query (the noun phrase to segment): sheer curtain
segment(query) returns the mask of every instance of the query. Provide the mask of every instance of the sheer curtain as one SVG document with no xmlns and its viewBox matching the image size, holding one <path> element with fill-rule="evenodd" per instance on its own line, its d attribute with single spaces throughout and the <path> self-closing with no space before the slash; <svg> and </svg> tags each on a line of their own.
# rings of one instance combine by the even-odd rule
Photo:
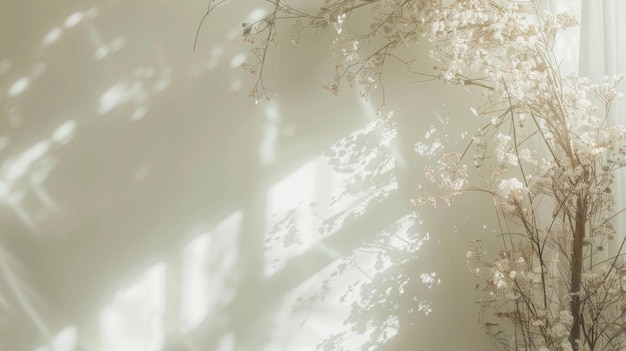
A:
<svg viewBox="0 0 626 351">
<path fill-rule="evenodd" d="M 600 82 L 603 76 L 626 73 L 626 1 L 622 0 L 583 0 L 581 4 L 581 14 L 579 64 L 579 75 L 589 77 L 592 82 Z M 617 210 L 623 209 L 626 205 L 623 194 L 626 189 L 626 174 L 622 172 L 617 175 L 614 188 Z M 619 249 L 619 245 L 626 235 L 626 217 L 623 213 L 615 219 L 617 235 L 615 243 L 609 250 L 609 254 L 616 254 Z M 614 104 L 610 112 L 610 123 L 615 124 L 619 123 L 626 124 L 626 100 L 622 99 Z M 626 82 L 621 82 L 620 91 L 626 95 Z"/>
</svg>

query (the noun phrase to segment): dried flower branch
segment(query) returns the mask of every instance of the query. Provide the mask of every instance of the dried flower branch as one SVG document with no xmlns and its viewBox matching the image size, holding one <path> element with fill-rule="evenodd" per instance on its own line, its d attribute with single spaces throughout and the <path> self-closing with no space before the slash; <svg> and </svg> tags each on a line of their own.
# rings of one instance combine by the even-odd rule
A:
<svg viewBox="0 0 626 351">
<path fill-rule="evenodd" d="M 428 183 L 421 187 L 422 195 L 413 201 L 417 204 L 450 204 L 465 191 L 481 191 L 493 197 L 501 228 L 502 246 L 496 261 L 488 261 L 479 241 L 473 241 L 467 257 L 472 274 L 484 278 L 484 326 L 498 348 L 505 350 L 586 350 L 619 349 L 626 344 L 626 267 L 621 244 L 617 255 L 607 258 L 604 250 L 616 237 L 612 221 L 621 211 L 614 210 L 615 200 L 611 190 L 614 177 L 626 164 L 626 127 L 607 123 L 612 103 L 621 96 L 616 87 L 625 76 L 607 77 L 600 85 L 591 84 L 588 79 L 574 75 L 563 76 L 552 48 L 559 32 L 577 25 L 577 19 L 566 13 L 552 14 L 540 11 L 539 0 L 458 0 L 450 2 L 435 0 L 324 0 L 316 15 L 297 11 L 282 0 L 268 0 L 274 10 L 256 24 L 244 24 L 244 41 L 254 44 L 261 37 L 261 46 L 251 49 L 258 63 L 243 66 L 258 78 L 250 95 L 258 102 L 268 98 L 262 75 L 269 47 L 275 44 L 278 21 L 292 21 L 292 42 L 297 43 L 303 30 L 334 29 L 337 34 L 331 46 L 337 60 L 333 80 L 324 87 L 337 95 L 343 82 L 360 88 L 365 99 L 380 86 L 388 58 L 393 58 L 414 72 L 415 48 L 429 47 L 437 78 L 444 84 L 467 86 L 482 92 L 485 100 L 471 112 L 482 124 L 463 153 L 443 153 L 436 168 L 426 168 Z M 472 172 L 480 177 L 482 184 L 475 183 Z M 363 20 L 369 24 L 366 29 L 359 28 Z"/>
</svg>

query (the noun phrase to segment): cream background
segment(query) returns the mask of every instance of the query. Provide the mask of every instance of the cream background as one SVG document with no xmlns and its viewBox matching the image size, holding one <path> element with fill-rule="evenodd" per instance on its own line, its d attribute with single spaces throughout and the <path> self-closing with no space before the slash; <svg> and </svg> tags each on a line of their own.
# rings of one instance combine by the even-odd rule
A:
<svg viewBox="0 0 626 351">
<path fill-rule="evenodd" d="M 241 25 L 261 7 L 249 0 L 222 6 L 202 27 L 195 53 L 192 49 L 196 31 L 207 1 L 135 0 L 129 1 L 5 0 L 0 3 L 0 239 L 3 267 L 10 267 L 1 284 L 0 350 L 88 350 L 114 351 L 167 350 L 312 350 L 328 333 L 340 331 L 349 306 L 332 297 L 314 306 L 307 318 L 290 310 L 295 299 L 317 289 L 335 263 L 361 245 L 361 240 L 406 213 L 408 196 L 376 210 L 346 229 L 323 239 L 311 232 L 317 219 L 307 217 L 299 224 L 304 243 L 296 248 L 264 250 L 263 244 L 276 214 L 314 200 L 322 205 L 326 214 L 333 214 L 330 199 L 340 180 L 318 156 L 333 144 L 374 120 L 376 104 L 362 101 L 354 90 L 335 97 L 320 89 L 333 72 L 327 46 L 332 36 L 304 37 L 302 46 L 292 47 L 285 37 L 269 61 L 267 85 L 279 93 L 269 104 L 257 105 L 246 95 L 254 80 L 238 67 L 249 49 L 240 39 Z M 411 333 L 401 337 L 396 349 L 419 350 L 490 349 L 477 322 L 478 308 L 472 304 L 478 294 L 464 262 L 467 240 L 493 235 L 492 210 L 487 199 L 466 197 L 450 208 L 423 211 L 419 235 L 429 234 L 413 274 L 433 274 L 435 284 L 415 293 L 431 302 L 429 315 L 421 315 Z M 386 95 L 409 138 L 422 141 L 427 131 L 450 119 L 449 132 L 454 138 L 473 126 L 466 118 L 472 95 L 442 87 L 405 84 L 413 79 L 391 71 Z M 270 258 L 285 261 L 284 267 L 271 268 Z"/>
</svg>

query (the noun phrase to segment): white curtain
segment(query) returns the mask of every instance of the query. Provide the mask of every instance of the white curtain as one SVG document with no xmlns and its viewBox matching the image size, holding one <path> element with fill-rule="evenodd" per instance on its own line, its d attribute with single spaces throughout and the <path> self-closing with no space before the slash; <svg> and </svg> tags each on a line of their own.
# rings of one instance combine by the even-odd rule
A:
<svg viewBox="0 0 626 351">
<path fill-rule="evenodd" d="M 579 74 L 590 78 L 592 82 L 600 82 L 603 76 L 609 76 L 623 73 L 626 74 L 626 0 L 582 0 L 580 15 L 581 20 L 580 33 Z M 624 171 L 617 175 L 614 189 L 616 202 L 616 210 L 620 210 L 626 206 L 624 197 L 626 189 L 626 175 Z M 609 249 L 609 254 L 616 254 L 623 239 L 626 235 L 626 214 L 622 214 L 615 219 L 617 235 L 613 245 Z M 626 124 L 626 99 L 621 99 L 612 106 L 610 117 L 610 124 Z M 626 95 L 626 82 L 621 82 L 620 91 Z"/>
</svg>

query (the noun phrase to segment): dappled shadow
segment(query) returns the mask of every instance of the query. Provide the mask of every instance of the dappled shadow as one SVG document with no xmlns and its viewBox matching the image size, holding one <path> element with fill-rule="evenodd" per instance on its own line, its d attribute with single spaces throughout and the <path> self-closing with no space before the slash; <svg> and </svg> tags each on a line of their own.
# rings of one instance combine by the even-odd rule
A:
<svg viewBox="0 0 626 351">
<path fill-rule="evenodd" d="M 28 32 L 21 41 L 7 41 L 7 51 L 0 51 L 1 96 L 0 173 L 2 268 L 10 267 L 0 275 L 0 348 L 15 350 L 130 350 L 253 350 L 390 348 L 425 335 L 417 332 L 444 307 L 435 300 L 451 271 L 432 250 L 442 241 L 433 239 L 437 220 L 416 214 L 410 200 L 421 165 L 414 152 L 416 142 L 431 146 L 434 137 L 424 135 L 439 118 L 430 112 L 415 125 L 401 119 L 381 120 L 352 93 L 333 99 L 317 88 L 320 74 L 329 66 L 318 57 L 325 43 L 315 41 L 309 49 L 273 54 L 276 85 L 283 88 L 278 99 L 258 107 L 243 92 L 249 79 L 239 66 L 248 56 L 240 43 L 241 23 L 262 16 L 262 11 L 224 6 L 222 16 L 214 17 L 211 30 L 192 54 L 191 47 L 203 1 L 190 11 L 171 1 L 140 1 L 129 3 L 106 1 L 90 6 L 69 1 L 60 6 L 13 3 L 0 4 L 0 13 L 14 15 L 16 20 L 3 22 L 7 30 Z"/>
<path fill-rule="evenodd" d="M 272 267 L 290 265 L 289 257 L 281 257 L 280 250 L 296 256 L 304 241 L 310 241 L 308 247 L 325 252 L 327 264 L 332 268 L 326 272 L 322 271 L 312 277 L 318 284 L 314 292 L 301 295 L 294 306 L 296 315 L 303 315 L 304 324 L 315 323 L 318 316 L 316 310 L 321 306 L 338 303 L 336 318 L 345 319 L 342 324 L 320 331 L 325 339 L 318 346 L 325 350 L 359 349 L 376 350 L 399 334 L 414 333 L 418 320 L 431 313 L 430 303 L 431 289 L 440 282 L 436 272 L 421 271 L 429 265 L 419 249 L 429 238 L 429 234 L 421 232 L 422 221 L 409 205 L 409 199 L 398 193 L 398 173 L 410 171 L 405 168 L 397 168 L 396 157 L 403 157 L 398 154 L 397 135 L 393 121 L 375 120 L 333 145 L 324 155 L 323 159 L 328 168 L 326 178 L 334 180 L 334 191 L 327 191 L 328 198 L 295 206 L 280 213 L 266 239 L 266 253 L 273 257 Z M 331 240 L 342 237 L 349 245 L 330 244 Z M 313 224 L 310 234 L 302 227 L 302 223 Z M 411 180 L 414 174 L 402 178 Z"/>
</svg>

